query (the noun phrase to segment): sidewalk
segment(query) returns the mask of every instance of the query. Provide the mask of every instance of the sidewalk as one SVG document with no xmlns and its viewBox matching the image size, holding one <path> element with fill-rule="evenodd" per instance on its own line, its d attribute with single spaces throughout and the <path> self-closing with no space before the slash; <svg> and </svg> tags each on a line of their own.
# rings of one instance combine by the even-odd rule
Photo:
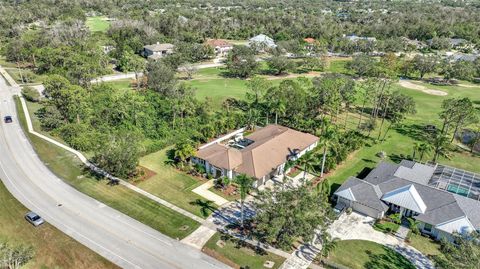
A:
<svg viewBox="0 0 480 269">
<path fill-rule="evenodd" d="M 209 189 L 214 186 L 214 179 L 212 179 L 192 190 L 192 192 L 193 192 L 199 195 L 208 200 L 213 201 L 216 205 L 221 206 L 222 206 L 229 203 L 229 201 L 222 197 L 210 191 Z"/>
</svg>

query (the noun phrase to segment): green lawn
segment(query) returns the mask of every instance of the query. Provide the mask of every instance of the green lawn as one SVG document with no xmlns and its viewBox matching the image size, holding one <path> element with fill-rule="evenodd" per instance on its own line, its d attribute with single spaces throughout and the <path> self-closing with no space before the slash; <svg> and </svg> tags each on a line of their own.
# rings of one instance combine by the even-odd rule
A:
<svg viewBox="0 0 480 269">
<path fill-rule="evenodd" d="M 24 216 L 29 210 L 26 208 L 11 195 L 0 180 L 0 241 L 6 240 L 13 245 L 25 245 L 34 247 L 35 257 L 24 267 L 29 268 L 94 268 L 98 269 L 105 268 L 117 268 L 116 266 L 105 259 L 47 223 L 39 227 L 35 227 L 25 221 Z"/>
<path fill-rule="evenodd" d="M 193 189 L 206 182 L 207 181 L 201 181 L 178 171 L 173 167 L 165 163 L 167 160 L 167 151 L 171 148 L 167 148 L 145 156 L 140 159 L 140 165 L 153 171 L 157 174 L 146 180 L 137 182 L 136 185 L 141 188 L 184 209 L 200 217 L 206 217 L 212 213 L 216 208 L 215 204 L 211 202 L 192 192 Z"/>
<path fill-rule="evenodd" d="M 15 68 L 18 66 L 15 63 L 6 61 L 6 60 L 5 56 L 0 56 L 0 66 L 2 66 L 4 68 Z"/>
<path fill-rule="evenodd" d="M 132 80 L 130 79 L 124 79 L 120 80 L 116 80 L 114 81 L 102 82 L 105 84 L 110 86 L 123 92 L 126 91 L 133 89 L 132 84 Z"/>
<path fill-rule="evenodd" d="M 139 194 L 120 185 L 116 186 L 109 186 L 107 180 L 100 180 L 92 176 L 85 172 L 83 164 L 72 154 L 33 135 L 28 134 L 30 140 L 40 159 L 58 176 L 73 187 L 99 201 L 173 238 L 183 238 L 197 228 L 200 224 Z M 23 129 L 26 130 L 26 124 L 24 116 L 18 116 Z M 17 98 L 17 107 L 19 115 L 23 115 L 23 110 Z M 186 229 L 179 229 L 185 225 L 189 227 Z"/>
<path fill-rule="evenodd" d="M 274 268 L 279 268 L 285 260 L 285 258 L 266 252 L 255 251 L 254 247 L 250 245 L 240 246 L 237 244 L 237 240 L 222 238 L 222 234 L 216 233 L 206 244 L 203 249 L 204 252 L 233 267 L 238 268 L 266 268 L 262 265 L 267 261 L 274 261 Z M 223 248 L 217 245 L 217 243 L 221 238 L 225 243 Z"/>
<path fill-rule="evenodd" d="M 410 233 L 409 236 L 409 243 L 410 245 L 429 257 L 434 256 L 441 255 L 440 248 L 440 244 L 437 242 L 427 237 L 418 234 Z"/>
<path fill-rule="evenodd" d="M 341 73 L 345 74 L 349 73 L 347 69 L 346 68 L 346 64 L 351 61 L 351 58 L 326 58 L 329 59 L 328 62 L 327 66 L 325 70 L 326 72 L 337 73 Z"/>
<path fill-rule="evenodd" d="M 10 76 L 19 84 L 27 84 L 31 83 L 35 84 L 38 83 L 42 83 L 44 76 L 39 75 L 35 74 L 32 70 L 21 68 L 23 69 L 11 68 L 7 68 L 9 69 L 5 69 Z M 24 79 L 24 81 L 22 81 L 22 76 Z"/>
<path fill-rule="evenodd" d="M 414 269 L 415 267 L 405 258 L 390 248 L 384 246 L 370 241 L 358 240 L 348 240 L 344 241 L 339 241 L 337 247 L 329 255 L 328 262 L 348 267 L 353 269 L 372 268 L 405 269 Z"/>
<path fill-rule="evenodd" d="M 89 28 L 91 32 L 106 32 L 110 26 L 110 22 L 105 19 L 108 19 L 104 16 L 96 16 L 92 17 L 88 17 L 86 21 L 86 24 Z"/>
</svg>

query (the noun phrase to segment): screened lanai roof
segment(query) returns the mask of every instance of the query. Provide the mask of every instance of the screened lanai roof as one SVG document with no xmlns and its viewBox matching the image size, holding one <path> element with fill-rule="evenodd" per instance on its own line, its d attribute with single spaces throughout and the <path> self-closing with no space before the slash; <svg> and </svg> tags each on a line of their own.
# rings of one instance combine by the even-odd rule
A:
<svg viewBox="0 0 480 269">
<path fill-rule="evenodd" d="M 460 169 L 444 165 L 438 164 L 428 185 L 436 188 L 444 190 L 476 200 L 480 200 L 480 174 L 475 173 Z"/>
</svg>

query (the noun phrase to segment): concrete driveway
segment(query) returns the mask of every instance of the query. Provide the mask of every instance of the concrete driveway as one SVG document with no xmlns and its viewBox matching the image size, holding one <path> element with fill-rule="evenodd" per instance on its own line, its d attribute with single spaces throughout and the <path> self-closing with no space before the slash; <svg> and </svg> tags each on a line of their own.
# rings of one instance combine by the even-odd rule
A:
<svg viewBox="0 0 480 269">
<path fill-rule="evenodd" d="M 433 269 L 434 267 L 433 262 L 420 252 L 414 248 L 408 245 L 401 240 L 394 236 L 374 230 L 372 226 L 376 220 L 371 217 L 366 216 L 353 212 L 349 215 L 344 213 L 329 227 L 328 231 L 334 239 L 336 237 L 342 240 L 363 240 L 372 241 L 386 246 L 396 251 L 407 259 L 419 269 Z"/>
</svg>

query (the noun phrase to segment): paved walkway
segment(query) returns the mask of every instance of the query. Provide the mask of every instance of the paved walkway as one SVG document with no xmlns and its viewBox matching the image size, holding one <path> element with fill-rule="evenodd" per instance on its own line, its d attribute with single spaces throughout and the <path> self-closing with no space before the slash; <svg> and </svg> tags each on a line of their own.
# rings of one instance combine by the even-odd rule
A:
<svg viewBox="0 0 480 269">
<path fill-rule="evenodd" d="M 317 234 L 312 243 L 306 243 L 298 247 L 292 254 L 282 265 L 279 269 L 307 269 L 315 258 L 318 255 L 322 248 L 320 240 L 317 240 Z"/>
<path fill-rule="evenodd" d="M 192 192 L 193 192 L 199 195 L 208 200 L 213 201 L 216 205 L 221 206 L 225 205 L 225 204 L 229 203 L 229 201 L 219 195 L 216 194 L 210 191 L 209 189 L 214 186 L 214 179 L 212 179 L 192 190 Z"/>
<path fill-rule="evenodd" d="M 405 241 L 406 238 L 410 230 L 409 228 L 403 225 L 400 225 L 400 226 L 396 233 L 395 234 L 397 237 L 403 241 Z"/>
<path fill-rule="evenodd" d="M 401 240 L 393 236 L 374 230 L 372 226 L 375 221 L 373 218 L 355 213 L 354 212 L 349 215 L 343 214 L 329 227 L 328 231 L 334 239 L 336 237 L 342 240 L 363 240 L 372 241 L 384 245 L 393 249 L 406 258 L 419 269 L 433 269 L 434 267 L 433 263 L 423 254 L 414 248 L 408 245 Z"/>
</svg>

